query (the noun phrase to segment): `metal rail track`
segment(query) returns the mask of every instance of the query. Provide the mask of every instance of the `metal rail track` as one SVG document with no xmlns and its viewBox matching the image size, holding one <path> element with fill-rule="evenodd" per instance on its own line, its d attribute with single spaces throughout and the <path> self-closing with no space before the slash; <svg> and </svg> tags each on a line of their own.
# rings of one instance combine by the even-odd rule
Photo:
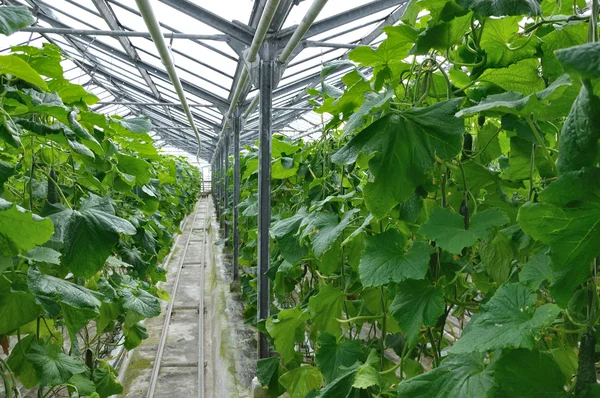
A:
<svg viewBox="0 0 600 398">
<path fill-rule="evenodd" d="M 180 279 L 185 260 L 193 235 L 195 222 L 198 217 L 201 207 L 203 210 L 202 215 L 205 221 L 208 214 L 207 197 L 202 197 L 197 203 L 193 215 L 189 217 L 184 226 L 184 230 L 187 225 L 187 221 L 191 221 L 191 227 L 185 243 L 182 255 L 178 265 L 171 295 L 171 301 L 168 303 L 159 343 L 148 387 L 147 398 L 154 398 L 160 371 L 163 365 L 170 367 L 189 367 L 198 366 L 198 384 L 199 398 L 204 398 L 204 355 L 203 351 L 204 345 L 204 332 L 203 328 L 204 314 L 204 274 L 205 258 L 206 236 L 206 224 L 202 229 L 202 257 L 200 266 L 201 280 L 200 286 L 201 292 L 198 307 L 194 306 L 183 306 L 176 309 L 198 309 L 199 315 L 199 329 L 198 340 L 199 352 L 198 363 L 180 362 L 163 364 L 162 360 L 168 337 L 168 333 L 174 308 L 174 304 L 177 296 Z"/>
</svg>

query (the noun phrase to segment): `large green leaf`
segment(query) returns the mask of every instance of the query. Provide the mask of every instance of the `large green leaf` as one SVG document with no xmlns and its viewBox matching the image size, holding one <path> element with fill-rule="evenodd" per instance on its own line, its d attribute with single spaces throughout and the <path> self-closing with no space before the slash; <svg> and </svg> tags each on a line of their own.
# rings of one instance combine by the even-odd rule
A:
<svg viewBox="0 0 600 398">
<path fill-rule="evenodd" d="M 444 314 L 445 306 L 443 294 L 440 286 L 434 286 L 428 281 L 409 281 L 402 283 L 398 287 L 398 292 L 389 309 L 404 332 L 409 344 L 414 345 L 416 342 L 422 325 L 429 327 L 435 325 L 439 317 Z"/>
<path fill-rule="evenodd" d="M 94 371 L 93 380 L 96 387 L 96 391 L 101 398 L 107 398 L 114 395 L 123 393 L 123 387 L 117 380 L 117 373 L 107 362 L 103 360 L 99 362 L 99 366 Z"/>
<path fill-rule="evenodd" d="M 141 185 L 144 184 L 148 184 L 150 179 L 152 175 L 150 171 L 151 165 L 147 162 L 139 158 L 127 155 L 121 154 L 117 154 L 116 156 L 118 160 L 118 166 L 121 171 L 127 174 L 132 175 L 136 177 L 136 182 Z"/>
<path fill-rule="evenodd" d="M 400 383 L 398 390 L 399 397 L 422 397 L 435 398 L 466 397 L 481 398 L 492 397 L 495 386 L 493 369 L 489 369 L 485 359 L 485 354 L 468 354 L 466 355 L 451 355 L 446 358 L 439 367 Z"/>
<path fill-rule="evenodd" d="M 439 51 L 444 52 L 449 48 L 456 44 L 461 43 L 466 33 L 470 30 L 471 25 L 472 13 L 455 18 L 447 22 L 442 22 L 426 29 L 417 39 L 415 45 L 414 54 L 419 55 L 427 54 L 430 49 L 434 49 Z"/>
<path fill-rule="evenodd" d="M 515 91 L 527 95 L 543 90 L 546 86 L 538 71 L 539 63 L 537 59 L 525 59 L 505 68 L 491 69 L 486 69 L 478 79 L 479 81 L 493 83 L 507 91 Z"/>
<path fill-rule="evenodd" d="M 588 25 L 581 23 L 568 24 L 543 36 L 542 50 L 543 54 L 541 58 L 542 64 L 543 75 L 551 80 L 558 78 L 563 73 L 563 69 L 554 52 L 559 49 L 575 46 L 586 43 L 588 36 Z"/>
<path fill-rule="evenodd" d="M 561 310 L 554 304 L 546 304 L 536 308 L 537 295 L 534 291 L 518 283 L 514 283 L 501 286 L 487 304 L 481 304 L 481 312 L 472 318 L 463 335 L 449 351 L 453 353 L 462 353 L 481 352 L 509 348 L 521 348 L 532 349 L 535 344 L 537 333 L 541 330 L 551 325 Z"/>
<path fill-rule="evenodd" d="M 46 91 L 48 91 L 48 85 L 38 72 L 33 69 L 28 63 L 20 58 L 16 55 L 4 55 L 0 57 L 0 75 L 5 74 L 9 74 L 41 88 Z"/>
<path fill-rule="evenodd" d="M 315 353 L 315 361 L 327 381 L 331 382 L 346 372 L 341 367 L 349 367 L 360 360 L 363 356 L 363 349 L 360 340 L 348 340 L 344 339 L 339 342 L 335 336 L 322 331 L 317 342 L 318 348 Z"/>
<path fill-rule="evenodd" d="M 574 73 L 585 78 L 591 79 L 600 77 L 600 43 L 595 42 L 580 45 L 558 50 L 554 53 L 561 63 L 565 72 Z"/>
<path fill-rule="evenodd" d="M 292 398 L 305 398 L 309 392 L 320 389 L 323 382 L 323 377 L 320 371 L 316 367 L 310 366 L 301 366 L 284 374 L 279 378 L 279 382 L 284 386 Z"/>
<path fill-rule="evenodd" d="M 11 282 L 0 275 L 0 335 L 8 333 L 35 320 L 41 312 L 40 306 L 36 304 L 34 296 L 28 292 L 11 288 Z"/>
<path fill-rule="evenodd" d="M 352 368 L 322 389 L 319 393 L 315 398 L 345 398 L 352 397 L 350 394 L 353 389 L 353 381 L 357 371 L 357 368 Z"/>
<path fill-rule="evenodd" d="M 57 238 L 63 241 L 62 260 L 64 265 L 77 276 L 89 278 L 102 268 L 106 260 L 119 240 L 119 234 L 134 235 L 138 232 L 135 227 L 126 220 L 115 215 L 114 205 L 109 197 L 101 198 L 92 194 L 90 198 L 83 200 L 79 210 L 64 210 L 49 216 L 54 222 L 57 228 Z"/>
<path fill-rule="evenodd" d="M 376 154 L 369 162 L 369 168 L 374 177 L 374 182 L 368 182 L 364 189 L 364 194 L 367 207 L 377 219 L 383 218 L 393 208 L 410 197 L 416 188 L 427 180 L 427 174 L 435 161 L 435 156 L 448 160 L 460 152 L 464 130 L 464 123 L 462 119 L 453 117 L 461 103 L 462 99 L 455 99 L 424 108 L 413 108 L 400 114 L 390 114 L 383 117 L 360 132 L 332 157 L 332 161 L 339 164 L 350 164 L 356 161 L 361 152 L 368 155 Z"/>
<path fill-rule="evenodd" d="M 559 172 L 575 171 L 587 166 L 591 166 L 597 163 L 598 149 L 598 140 L 600 137 L 600 105 L 600 99 L 594 95 L 592 87 L 587 83 L 582 86 L 579 95 L 573 104 L 561 131 L 560 150 L 558 157 L 557 165 Z"/>
<path fill-rule="evenodd" d="M 565 382 L 565 378 L 560 368 L 551 355 L 537 351 L 533 351 L 522 349 L 508 351 L 503 351 L 499 360 L 495 362 L 494 366 L 495 374 L 495 380 L 498 385 L 497 393 L 500 396 L 519 398 L 540 397 L 560 397 L 565 396 L 564 386 Z"/>
<path fill-rule="evenodd" d="M 429 268 L 429 261 L 434 249 L 425 242 L 414 242 L 408 251 L 404 249 L 406 240 L 403 234 L 391 229 L 377 235 L 365 237 L 365 248 L 362 254 L 359 265 L 359 273 L 363 286 L 381 286 L 391 282 L 399 282 L 409 279 L 423 279 Z"/>
<path fill-rule="evenodd" d="M 45 386 L 54 386 L 62 384 L 68 381 L 73 375 L 83 373 L 88 369 L 81 360 L 65 354 L 59 342 L 50 342 L 44 345 L 40 345 L 36 343 L 32 343 L 30 351 L 26 356 L 35 369 L 40 385 Z"/>
<path fill-rule="evenodd" d="M 315 233 L 311 236 L 311 240 L 314 252 L 317 257 L 321 257 L 326 251 L 330 249 L 333 245 L 343 233 L 344 229 L 348 226 L 358 211 L 358 209 L 354 209 L 344 214 L 341 221 L 338 222 L 338 216 L 336 213 L 326 212 L 321 212 L 314 214 L 314 217 L 309 225 L 310 230 Z"/>
<path fill-rule="evenodd" d="M 283 310 L 278 313 L 277 319 L 269 318 L 266 322 L 266 329 L 274 340 L 275 347 L 280 354 L 285 363 L 290 362 L 294 357 L 294 348 L 297 335 L 303 336 L 305 331 L 305 321 L 310 316 L 308 312 L 296 308 Z"/>
<path fill-rule="evenodd" d="M 24 253 L 37 246 L 46 243 L 52 236 L 54 229 L 52 221 L 48 219 L 44 219 L 20 207 L 0 198 L 0 254 L 7 256 L 14 256 L 20 253 Z"/>
<path fill-rule="evenodd" d="M 0 8 L 0 34 L 8 36 L 25 27 L 32 25 L 35 21 L 30 11 L 24 6 L 5 6 Z"/>
<path fill-rule="evenodd" d="M 552 281 L 552 269 L 550 265 L 551 261 L 551 257 L 548 255 L 547 250 L 542 249 L 537 252 L 528 262 L 526 262 L 519 274 L 519 281 L 523 284 L 533 289 L 538 289 L 545 280 Z"/>
<path fill-rule="evenodd" d="M 28 285 L 31 292 L 37 296 L 42 297 L 57 302 L 63 303 L 76 308 L 86 309 L 90 309 L 98 313 L 101 304 L 100 300 L 96 297 L 98 294 L 82 286 L 75 284 L 63 279 L 43 274 L 35 267 L 30 267 L 28 271 Z"/>
<path fill-rule="evenodd" d="M 551 267 L 553 272 L 551 290 L 558 303 L 562 306 L 566 306 L 575 289 L 589 277 L 591 261 L 600 254 L 600 248 L 597 243 L 600 237 L 600 201 L 598 198 L 589 200 L 582 200 L 568 207 L 561 207 L 548 203 L 529 203 L 523 206 L 519 212 L 518 220 L 523 230 L 534 238 L 550 246 L 550 253 L 552 260 Z"/>
<path fill-rule="evenodd" d="M 160 302 L 158 299 L 143 289 L 135 289 L 125 288 L 118 291 L 123 307 L 145 318 L 151 318 L 159 315 L 161 311 Z"/>
<path fill-rule="evenodd" d="M 309 298 L 309 308 L 311 315 L 311 337 L 316 337 L 318 332 L 325 332 L 333 334 L 337 337 L 341 336 L 342 332 L 341 326 L 337 319 L 341 318 L 344 301 L 346 298 L 345 294 L 341 290 L 330 285 L 325 285 L 320 290 L 318 294 Z"/>
<path fill-rule="evenodd" d="M 124 119 L 115 117 L 111 117 L 111 126 L 117 130 L 117 132 L 134 133 L 146 133 L 152 130 L 152 124 L 148 116 L 141 116 L 137 117 Z"/>
<path fill-rule="evenodd" d="M 27 358 L 27 353 L 29 353 L 31 349 L 31 345 L 35 343 L 36 334 L 30 334 L 19 341 L 12 350 L 8 359 L 7 358 L 7 363 L 11 370 L 13 372 L 24 387 L 30 389 L 38 384 L 38 380 L 37 375 L 32 363 Z"/>
<path fill-rule="evenodd" d="M 518 38 L 519 24 L 522 17 L 518 16 L 496 19 L 487 19 L 485 23 L 485 29 L 481 32 L 480 46 L 486 53 L 486 66 L 492 68 L 500 68 L 508 66 L 523 59 L 535 56 L 537 46 L 540 41 L 534 36 L 530 41 L 527 37 Z"/>
<path fill-rule="evenodd" d="M 465 229 L 464 220 L 463 216 L 459 215 L 448 208 L 435 208 L 429 218 L 419 229 L 419 233 L 430 239 L 434 240 L 438 246 L 454 254 L 460 254 L 463 248 L 473 245 L 479 239 L 486 238 L 494 227 L 501 226 L 509 222 L 508 216 L 502 211 L 496 208 L 492 208 L 481 211 L 475 214 L 470 220 L 469 229 Z"/>
<path fill-rule="evenodd" d="M 418 31 L 408 25 L 403 24 L 396 26 L 390 26 L 383 28 L 388 38 L 382 42 L 376 50 L 368 46 L 362 46 L 355 49 L 350 52 L 348 58 L 353 61 L 365 66 L 378 67 L 384 65 L 401 62 L 408 56 L 409 52 L 417 38 Z"/>
<path fill-rule="evenodd" d="M 540 5 L 541 0 L 457 0 L 457 3 L 464 8 L 473 9 L 474 12 L 481 16 L 495 16 L 499 17 L 503 16 L 540 15 L 542 11 Z"/>
</svg>

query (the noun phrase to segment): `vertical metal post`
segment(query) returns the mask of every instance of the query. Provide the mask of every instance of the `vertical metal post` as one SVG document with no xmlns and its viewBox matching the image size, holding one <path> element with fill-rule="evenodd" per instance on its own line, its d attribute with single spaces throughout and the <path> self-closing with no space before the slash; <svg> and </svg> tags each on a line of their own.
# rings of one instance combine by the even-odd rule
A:
<svg viewBox="0 0 600 398">
<path fill-rule="evenodd" d="M 236 107 L 233 114 L 233 153 L 234 161 L 233 184 L 234 188 L 233 193 L 233 271 L 233 279 L 236 283 L 239 279 L 239 256 L 240 244 L 239 221 L 239 212 L 238 207 L 240 199 L 241 174 L 240 165 L 240 145 L 241 123 L 241 116 L 239 107 Z"/>
<path fill-rule="evenodd" d="M 230 134 L 230 130 L 225 132 L 223 147 L 224 145 L 224 162 L 223 185 L 223 194 L 224 192 L 223 201 L 223 213 L 225 213 L 229 207 L 229 183 L 228 179 L 229 163 L 229 150 L 230 140 L 229 138 Z M 227 239 L 229 236 L 229 226 L 225 217 L 223 219 L 224 238 Z"/>
<path fill-rule="evenodd" d="M 270 288 L 267 274 L 270 264 L 270 238 L 269 233 L 271 214 L 271 159 L 272 127 L 272 91 L 274 87 L 274 74 L 275 70 L 274 45 L 267 41 L 263 45 L 259 70 L 259 86 L 260 94 L 259 117 L 259 149 L 258 192 L 259 207 L 258 220 L 258 321 L 268 319 L 270 312 Z M 270 351 L 267 336 L 261 333 L 258 342 L 259 358 L 266 358 L 270 356 Z"/>
</svg>

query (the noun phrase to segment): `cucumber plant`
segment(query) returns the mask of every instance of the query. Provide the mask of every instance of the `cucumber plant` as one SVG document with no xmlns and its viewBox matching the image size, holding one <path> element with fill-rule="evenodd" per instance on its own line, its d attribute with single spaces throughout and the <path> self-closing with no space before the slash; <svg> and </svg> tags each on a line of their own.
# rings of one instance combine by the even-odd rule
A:
<svg viewBox="0 0 600 398">
<path fill-rule="evenodd" d="M 184 216 L 192 210 L 197 200 L 201 178 L 198 170 L 183 159 L 162 154 L 152 144 L 150 120 L 144 116 L 125 118 L 96 113 L 89 107 L 100 100 L 79 85 L 69 82 L 63 75 L 61 50 L 45 42 L 41 48 L 26 45 L 14 47 L 9 54 L 0 56 L 0 341 L 4 356 L 0 358 L 0 373 L 6 397 L 21 396 L 20 389 L 37 389 L 37 397 L 78 396 L 105 398 L 123 391 L 108 360 L 112 351 L 120 345 L 129 350 L 139 345 L 148 335 L 142 320 L 160 315 L 160 299 L 168 299 L 168 294 L 156 284 L 166 279 L 161 263 L 170 250 L 173 239 Z M 0 35 L 8 35 L 34 21 L 25 7 L 0 7 Z"/>
<path fill-rule="evenodd" d="M 271 253 L 271 318 L 256 321 L 256 302 L 257 176 L 258 158 L 256 145 L 247 146 L 242 155 L 241 264 L 249 270 L 241 278 L 247 320 L 269 335 L 275 356 L 258 361 L 258 379 L 274 397 L 287 391 L 291 397 L 532 397 L 599 396 L 596 367 L 599 311 L 597 277 L 600 233 L 600 174 L 598 148 L 600 133 L 600 82 L 598 30 L 598 2 L 541 0 L 413 0 L 398 25 L 384 28 L 385 38 L 377 48 L 360 47 L 350 52 L 347 60 L 323 67 L 321 84 L 309 90 L 316 112 L 332 115 L 316 142 L 294 141 L 278 135 L 273 139 Z M 328 77 L 341 67 L 349 71 L 341 79 L 343 87 L 330 85 Z"/>
</svg>

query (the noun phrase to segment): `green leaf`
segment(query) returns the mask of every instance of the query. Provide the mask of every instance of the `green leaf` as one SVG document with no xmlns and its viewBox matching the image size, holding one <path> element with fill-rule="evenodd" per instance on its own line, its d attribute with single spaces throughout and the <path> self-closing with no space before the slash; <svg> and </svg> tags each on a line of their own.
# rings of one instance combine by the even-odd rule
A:
<svg viewBox="0 0 600 398">
<path fill-rule="evenodd" d="M 354 378 L 353 387 L 359 389 L 366 389 L 373 386 L 379 386 L 382 382 L 382 378 L 378 370 L 373 367 L 369 364 L 363 364 L 357 368 L 356 374 Z"/>
<path fill-rule="evenodd" d="M 64 210 L 49 216 L 54 222 L 57 228 L 57 236 L 64 244 L 62 251 L 62 262 L 74 275 L 86 278 L 91 277 L 103 267 L 106 260 L 112 252 L 113 247 L 118 243 L 120 233 L 128 235 L 136 235 L 137 229 L 126 220 L 115 215 L 115 209 L 112 200 L 108 197 L 101 198 L 93 194 L 90 198 L 83 200 L 79 210 Z"/>
<path fill-rule="evenodd" d="M 588 34 L 588 26 L 583 23 L 577 23 L 575 24 L 568 24 L 543 36 L 542 50 L 543 54 L 541 59 L 542 61 L 542 68 L 544 77 L 553 80 L 563 74 L 563 69 L 555 54 L 555 50 L 579 45 L 587 42 Z"/>
<path fill-rule="evenodd" d="M 546 304 L 536 309 L 536 292 L 518 283 L 502 285 L 487 303 L 481 305 L 481 312 L 472 318 L 463 335 L 449 351 L 453 353 L 462 353 L 481 352 L 509 348 L 521 348 L 532 349 L 535 344 L 537 333 L 541 330 L 551 325 L 561 310 L 554 304 Z"/>
<path fill-rule="evenodd" d="M 500 285 L 507 282 L 510 274 L 513 257 L 513 251 L 511 243 L 506 237 L 499 233 L 492 240 L 484 241 L 481 243 L 479 252 L 483 266 L 494 281 Z"/>
<path fill-rule="evenodd" d="M 123 387 L 117 380 L 117 372 L 105 361 L 101 360 L 98 367 L 94 371 L 93 380 L 96 387 L 96 391 L 101 398 L 107 398 L 113 395 L 123 393 Z"/>
<path fill-rule="evenodd" d="M 0 277 L 0 335 L 6 334 L 35 320 L 41 312 L 41 308 L 36 303 L 33 295 L 28 292 L 17 289 L 17 286 L 11 286 L 11 284 L 5 277 Z"/>
<path fill-rule="evenodd" d="M 45 345 L 40 345 L 32 342 L 30 351 L 26 356 L 35 369 L 40 385 L 45 386 L 54 386 L 62 384 L 68 381 L 73 375 L 85 372 L 87 368 L 81 360 L 64 354 L 60 343 L 48 343 Z"/>
<path fill-rule="evenodd" d="M 356 368 L 348 370 L 344 375 L 339 377 L 324 388 L 320 392 L 315 398 L 346 398 L 351 397 L 350 393 L 352 389 L 353 380 L 357 370 Z"/>
<path fill-rule="evenodd" d="M 111 125 L 117 132 L 134 133 L 146 133 L 152 131 L 152 125 L 150 120 L 148 116 L 139 116 L 139 117 L 123 119 L 115 117 L 110 118 L 112 122 Z"/>
<path fill-rule="evenodd" d="M 131 350 L 135 348 L 140 345 L 143 340 L 148 338 L 147 328 L 141 323 L 136 323 L 131 326 L 124 324 L 124 333 L 125 337 L 124 346 L 127 350 Z"/>
<path fill-rule="evenodd" d="M 341 367 L 349 367 L 360 360 L 363 356 L 362 343 L 358 340 L 350 340 L 344 339 L 339 342 L 335 336 L 325 332 L 321 332 L 317 341 L 318 348 L 315 353 L 315 360 L 317 365 L 323 374 L 326 381 L 331 382 L 346 372 Z"/>
<path fill-rule="evenodd" d="M 519 27 L 519 23 L 522 17 L 517 16 L 515 17 L 507 17 L 499 19 L 494 19 L 490 18 L 485 21 L 485 29 L 481 32 L 480 46 L 486 53 L 486 66 L 490 68 L 500 68 L 505 67 L 524 59 L 534 57 L 536 53 L 536 48 L 540 40 L 535 36 L 530 40 L 526 37 L 518 37 Z M 513 48 L 519 48 L 514 51 Z"/>
<path fill-rule="evenodd" d="M 0 75 L 4 74 L 4 75 L 8 74 L 23 80 L 39 87 L 48 92 L 48 85 L 38 72 L 36 71 L 23 60 L 16 55 L 5 55 L 0 57 Z"/>
<path fill-rule="evenodd" d="M 121 154 L 117 154 L 118 164 L 119 169 L 123 172 L 131 175 L 135 176 L 138 184 L 148 184 L 152 175 L 150 171 L 151 165 L 147 162 L 139 158 L 131 156 Z"/>
<path fill-rule="evenodd" d="M 51 220 L 42 218 L 20 207 L 0 198 L 0 254 L 7 256 L 14 256 L 20 253 L 24 253 L 29 250 L 48 241 L 54 232 L 53 224 Z"/>
<path fill-rule="evenodd" d="M 557 58 L 562 65 L 564 70 L 569 73 L 574 73 L 584 78 L 591 79 L 600 77 L 600 43 L 594 42 L 584 44 L 554 51 Z"/>
<path fill-rule="evenodd" d="M 461 151 L 465 123 L 462 119 L 453 117 L 461 103 L 461 98 L 443 102 L 424 108 L 413 108 L 401 114 L 390 114 L 381 118 L 360 132 L 332 157 L 332 162 L 340 164 L 350 164 L 356 161 L 361 152 L 368 155 L 376 154 L 369 162 L 369 168 L 374 177 L 374 182 L 368 182 L 364 189 L 364 194 L 367 207 L 377 220 L 383 218 L 390 210 L 410 197 L 416 188 L 427 180 L 427 174 L 434 163 L 436 155 L 443 159 L 450 159 Z"/>
<path fill-rule="evenodd" d="M 502 351 L 501 357 L 494 363 L 495 376 L 495 380 L 498 385 L 497 395 L 518 398 L 541 397 L 559 397 L 564 396 L 565 392 L 564 388 L 565 378 L 560 368 L 550 355 L 537 351 L 533 351 L 522 349 L 508 351 Z"/>
<path fill-rule="evenodd" d="M 493 16 L 499 17 L 504 16 L 518 16 L 525 15 L 529 16 L 540 15 L 542 12 L 540 5 L 540 0 L 457 0 L 457 2 L 461 7 L 473 10 L 476 14 L 486 17 Z"/>
<path fill-rule="evenodd" d="M 26 6 L 5 6 L 0 8 L 0 34 L 8 36 L 25 27 L 32 25 L 36 21 Z"/>
<path fill-rule="evenodd" d="M 359 265 L 359 273 L 362 284 L 366 287 L 373 286 L 382 286 L 391 282 L 397 283 L 409 279 L 423 279 L 428 271 L 430 256 L 435 250 L 425 242 L 414 242 L 408 251 L 405 250 L 405 237 L 395 230 L 391 229 L 377 235 L 365 237 L 365 248 L 362 254 Z"/>
<path fill-rule="evenodd" d="M 22 256 L 27 259 L 32 261 L 39 262 L 43 262 L 56 265 L 60 265 L 60 253 L 50 248 L 41 246 L 37 246 L 29 250 Z"/>
<path fill-rule="evenodd" d="M 145 290 L 141 289 L 135 289 L 125 288 L 118 291 L 123 307 L 140 315 L 145 318 L 151 318 L 159 315 L 161 311 L 160 301 Z"/>
<path fill-rule="evenodd" d="M 23 386 L 28 389 L 31 389 L 38 384 L 38 379 L 32 363 L 27 359 L 26 354 L 30 352 L 31 348 L 31 345 L 35 343 L 35 334 L 30 334 L 19 341 L 12 350 L 10 355 L 7 360 L 7 363 L 11 370 L 16 376 Z"/>
<path fill-rule="evenodd" d="M 393 90 L 386 90 L 381 93 L 373 93 L 369 92 L 365 93 L 366 100 L 357 111 L 353 113 L 349 120 L 344 126 L 344 135 L 360 130 L 366 124 L 366 117 L 375 109 L 383 107 L 394 94 Z"/>
<path fill-rule="evenodd" d="M 413 347 L 416 343 L 422 325 L 429 327 L 435 325 L 438 319 L 444 312 L 445 306 L 443 294 L 440 286 L 434 286 L 428 281 L 409 281 L 402 283 L 398 286 L 398 292 L 389 309 L 401 328 L 404 332 L 409 344 Z"/>
<path fill-rule="evenodd" d="M 280 354 L 285 363 L 290 362 L 294 357 L 294 348 L 297 335 L 304 336 L 305 326 L 305 322 L 310 316 L 308 312 L 304 311 L 297 308 L 283 310 L 278 313 L 277 319 L 269 318 L 266 322 L 266 328 L 269 334 L 274 340 L 275 347 Z"/>
<path fill-rule="evenodd" d="M 348 56 L 349 60 L 362 64 L 360 65 L 378 67 L 384 65 L 401 62 L 408 56 L 409 52 L 417 38 L 418 31 L 406 24 L 395 26 L 390 26 L 383 28 L 388 38 L 382 42 L 376 50 L 368 46 L 361 46 L 351 51 Z"/>
<path fill-rule="evenodd" d="M 523 284 L 533 289 L 538 289 L 544 281 L 552 281 L 552 269 L 550 265 L 551 259 L 546 250 L 539 250 L 523 267 L 519 275 L 519 281 Z"/>
<path fill-rule="evenodd" d="M 486 365 L 485 354 L 468 354 L 466 355 L 451 355 L 446 358 L 439 367 L 400 383 L 398 389 L 398 397 L 422 397 L 437 398 L 460 397 L 476 397 L 480 398 L 491 397 L 495 387 L 493 370 Z"/>
<path fill-rule="evenodd" d="M 320 212 L 315 214 L 310 226 L 311 231 L 316 231 L 311 237 L 311 240 L 315 256 L 320 257 L 328 250 L 329 250 L 342 234 L 344 230 L 350 223 L 359 209 L 354 209 L 344 214 L 341 221 L 338 222 L 338 216 L 336 213 L 326 212 Z"/>
<path fill-rule="evenodd" d="M 454 254 L 460 254 L 464 247 L 472 246 L 477 240 L 486 238 L 494 227 L 501 226 L 509 222 L 508 216 L 502 211 L 496 208 L 492 208 L 481 211 L 471 217 L 470 222 L 469 229 L 464 229 L 464 217 L 447 208 L 435 208 L 429 218 L 420 228 L 418 232 L 424 236 L 435 241 L 438 246 Z"/>
<path fill-rule="evenodd" d="M 342 335 L 342 331 L 341 326 L 337 319 L 341 318 L 344 303 L 346 296 L 341 290 L 330 285 L 325 285 L 320 289 L 318 294 L 309 298 L 309 308 L 311 315 L 311 338 L 315 338 L 318 332 L 325 332 L 330 333 L 338 337 Z"/>
<path fill-rule="evenodd" d="M 323 377 L 318 369 L 312 366 L 301 366 L 284 374 L 279 378 L 279 382 L 284 386 L 292 398 L 305 398 L 311 390 L 312 391 L 317 390 L 321 388 L 323 381 Z"/>
<path fill-rule="evenodd" d="M 592 89 L 588 84 L 584 84 L 581 88 L 580 94 L 572 105 L 571 110 L 564 124 L 561 132 L 560 149 L 557 162 L 558 171 L 562 173 L 570 171 L 575 171 L 588 166 L 592 166 L 597 163 L 598 149 L 598 140 L 600 137 L 600 114 L 597 109 L 600 109 L 600 99 L 594 95 Z"/>
<path fill-rule="evenodd" d="M 270 384 L 273 377 L 276 373 L 278 369 L 280 359 L 277 355 L 273 357 L 260 359 L 257 362 L 257 378 L 262 386 L 266 386 Z"/>
<path fill-rule="evenodd" d="M 493 83 L 507 91 L 515 91 L 527 95 L 543 90 L 546 86 L 538 71 L 539 63 L 537 59 L 524 59 L 505 68 L 493 69 L 486 69 L 477 80 L 479 81 Z"/>
<path fill-rule="evenodd" d="M 455 18 L 447 22 L 442 22 L 431 27 L 421 33 L 416 41 L 413 53 L 417 55 L 424 55 L 428 53 L 430 49 L 433 49 L 444 52 L 456 44 L 461 43 L 466 33 L 470 30 L 471 25 L 472 13 Z"/>
<path fill-rule="evenodd" d="M 600 237 L 600 200 L 596 200 L 577 202 L 574 206 L 562 208 L 548 203 L 527 203 L 519 211 L 518 220 L 523 230 L 537 240 L 551 247 L 550 253 L 552 260 L 551 266 L 553 273 L 551 291 L 559 304 L 564 307 L 567 303 L 575 289 L 589 277 L 590 263 L 600 252 L 597 242 Z"/>
<path fill-rule="evenodd" d="M 89 371 L 84 372 L 86 373 L 78 374 L 74 375 L 68 382 L 68 383 L 73 385 L 77 388 L 77 392 L 81 395 L 89 396 L 96 392 L 95 386 L 93 382 L 90 378 Z"/>
<path fill-rule="evenodd" d="M 28 285 L 31 292 L 37 296 L 46 298 L 53 301 L 66 304 L 76 308 L 84 308 L 93 310 L 98 313 L 101 303 L 96 296 L 98 294 L 82 286 L 70 282 L 66 280 L 48 275 L 41 274 L 39 270 L 35 267 L 30 267 L 28 271 Z"/>
</svg>

